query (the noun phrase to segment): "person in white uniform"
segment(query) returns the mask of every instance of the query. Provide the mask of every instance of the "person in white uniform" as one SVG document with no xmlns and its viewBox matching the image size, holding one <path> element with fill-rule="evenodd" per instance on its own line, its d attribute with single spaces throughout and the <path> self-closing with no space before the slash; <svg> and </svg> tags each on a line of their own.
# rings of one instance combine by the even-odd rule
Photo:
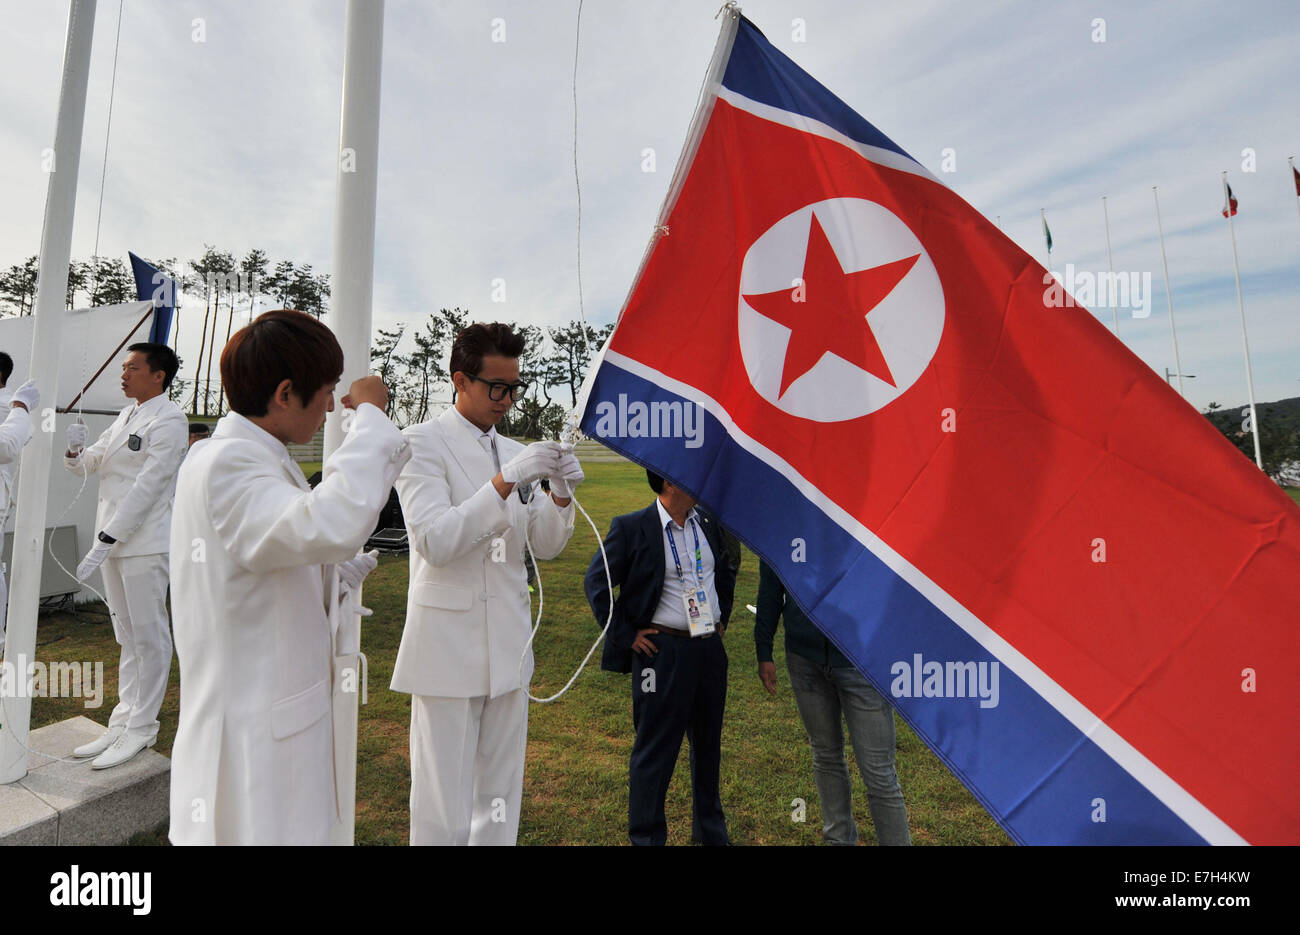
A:
<svg viewBox="0 0 1300 935">
<path fill-rule="evenodd" d="M 389 392 L 377 376 L 356 380 L 341 403 L 356 412 L 345 415 L 346 439 L 325 463 L 321 484 L 312 490 L 285 445 L 309 443 L 334 407 L 333 394 L 343 367 L 343 352 L 330 330 L 308 314 L 281 310 L 264 313 L 230 339 L 221 356 L 220 371 L 232 411 L 219 421 L 211 438 L 195 445 L 181 469 L 171 539 L 176 648 L 181 670 L 180 721 L 172 756 L 169 840 L 174 844 L 326 844 L 339 814 L 332 705 L 337 681 L 346 686 L 347 674 L 335 665 L 342 643 L 357 638 L 355 597 L 366 574 L 378 564 L 374 554 L 357 553 L 372 532 L 397 475 L 410 457 L 407 441 L 385 415 Z"/>
<path fill-rule="evenodd" d="M 0 424 L 0 536 L 6 525 L 15 487 L 15 478 L 22 449 L 31 437 L 29 412 L 39 406 L 39 393 L 33 381 L 28 381 L 13 391 L 6 386 L 13 370 L 13 359 L 6 353 L 0 351 L 0 416 L 4 416 Z M 0 561 L 0 655 L 5 647 L 7 614 L 7 568 Z"/>
<path fill-rule="evenodd" d="M 471 324 L 454 339 L 449 369 L 457 394 L 455 405 L 438 418 L 404 430 L 413 456 L 396 483 L 410 542 L 410 583 L 406 622 L 390 687 L 413 695 L 410 740 L 411 772 L 411 845 L 515 844 L 519 826 L 527 727 L 527 684 L 534 667 L 531 652 L 523 659 L 532 621 L 524 560 L 525 528 L 534 558 L 552 559 L 564 549 L 573 531 L 572 488 L 584 478 L 577 458 L 556 442 L 519 443 L 496 433 L 495 426 L 527 386 L 520 383 L 518 359 L 525 341 L 505 324 Z M 533 484 L 549 477 L 550 495 Z"/>
<path fill-rule="evenodd" d="M 123 409 L 109 429 L 87 449 L 88 427 L 79 420 L 68 427 L 65 466 L 76 475 L 98 474 L 99 480 L 96 541 L 75 572 L 79 581 L 85 581 L 100 568 L 116 639 L 121 647 L 118 675 L 119 701 L 111 714 L 107 730 L 97 739 L 73 750 L 74 757 L 93 758 L 92 768 L 101 769 L 120 765 L 155 743 L 159 727 L 157 716 L 164 698 L 171 665 L 172 647 L 166 603 L 168 583 L 168 543 L 176 472 L 187 450 L 187 419 L 166 393 L 180 365 L 174 352 L 165 345 L 145 342 L 131 345 L 122 370 L 122 391 L 134 404 Z"/>
</svg>

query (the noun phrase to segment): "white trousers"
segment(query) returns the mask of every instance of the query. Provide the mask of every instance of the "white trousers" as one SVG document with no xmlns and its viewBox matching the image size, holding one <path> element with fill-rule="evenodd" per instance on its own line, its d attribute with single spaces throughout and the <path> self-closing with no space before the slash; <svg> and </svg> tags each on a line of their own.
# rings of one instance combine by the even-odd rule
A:
<svg viewBox="0 0 1300 935">
<path fill-rule="evenodd" d="M 410 804 L 411 820 L 410 845 L 515 845 L 518 835 L 527 731 L 528 700 L 522 688 L 498 697 L 450 698 L 413 695 L 410 740 L 412 779 Z"/>
<path fill-rule="evenodd" d="M 4 648 L 6 639 L 7 617 L 7 602 L 8 598 L 7 587 L 7 568 L 4 562 L 0 562 L 0 654 Z M 0 532 L 4 528 L 0 524 Z"/>
<path fill-rule="evenodd" d="M 167 552 L 148 555 L 106 559 L 100 566 L 116 638 L 121 648 L 118 677 L 119 702 L 110 716 L 109 727 L 123 726 L 132 735 L 156 736 L 159 726 L 157 716 L 165 694 L 172 660 L 172 642 L 165 600 L 169 581 Z"/>
</svg>

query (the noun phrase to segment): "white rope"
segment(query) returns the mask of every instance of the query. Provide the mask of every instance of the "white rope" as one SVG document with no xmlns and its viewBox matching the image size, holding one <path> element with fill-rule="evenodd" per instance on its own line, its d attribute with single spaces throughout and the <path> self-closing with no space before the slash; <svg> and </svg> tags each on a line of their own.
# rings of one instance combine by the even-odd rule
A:
<svg viewBox="0 0 1300 935">
<path fill-rule="evenodd" d="M 613 585 L 602 537 L 599 530 L 588 514 L 578 501 L 575 494 L 570 497 L 574 505 L 588 521 L 596 536 L 605 570 L 609 591 L 610 607 L 604 627 L 583 660 L 565 685 L 556 693 L 546 698 L 539 698 L 530 693 L 531 679 L 526 684 L 523 679 L 523 667 L 527 658 L 540 624 L 544 602 L 544 596 L 539 565 L 535 561 L 534 566 L 537 580 L 539 597 L 537 617 L 520 659 L 519 668 L 520 679 L 530 700 L 537 703 L 550 703 L 564 695 L 575 682 L 600 643 L 605 637 L 612 621 L 613 609 Z M 526 520 L 524 526 L 525 547 L 532 552 L 528 534 L 528 524 Z"/>
<path fill-rule="evenodd" d="M 101 180 L 94 246 L 92 257 L 93 273 L 91 297 L 98 285 L 98 255 L 102 215 L 112 114 L 115 92 L 115 80 L 120 42 L 120 33 L 124 0 L 119 0 L 119 10 L 110 88 L 110 96 L 107 117 L 104 151 L 101 169 Z"/>
<path fill-rule="evenodd" d="M 573 114 L 573 143 L 572 147 L 576 197 L 577 197 L 577 293 L 580 317 L 580 329 L 585 353 L 590 362 L 590 349 L 587 337 L 587 324 L 585 318 L 582 277 L 582 254 L 581 225 L 582 209 L 578 154 L 578 88 L 577 81 L 579 54 L 580 28 L 583 0 L 579 0 L 575 33 L 575 45 L 572 84 Z"/>
</svg>

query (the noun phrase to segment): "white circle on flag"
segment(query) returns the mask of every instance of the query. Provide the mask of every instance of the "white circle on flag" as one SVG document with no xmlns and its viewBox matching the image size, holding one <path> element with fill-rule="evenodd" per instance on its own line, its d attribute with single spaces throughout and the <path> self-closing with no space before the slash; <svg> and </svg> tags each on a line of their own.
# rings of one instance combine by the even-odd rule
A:
<svg viewBox="0 0 1300 935">
<path fill-rule="evenodd" d="M 943 289 L 931 258 L 909 227 L 883 205 L 860 198 L 834 198 L 807 205 L 777 221 L 750 246 L 742 264 L 738 302 L 738 334 L 743 359 L 750 382 L 764 399 L 791 415 L 819 422 L 836 422 L 858 418 L 884 407 L 902 395 L 924 373 L 939 345 L 945 321 Z M 803 275 L 814 213 L 845 275 L 918 256 L 914 265 L 876 307 L 863 310 L 864 326 L 870 328 L 894 379 L 894 385 L 835 354 L 832 347 L 781 393 L 781 382 L 787 349 L 793 330 L 759 313 L 747 303 L 744 296 L 793 290 Z"/>
</svg>

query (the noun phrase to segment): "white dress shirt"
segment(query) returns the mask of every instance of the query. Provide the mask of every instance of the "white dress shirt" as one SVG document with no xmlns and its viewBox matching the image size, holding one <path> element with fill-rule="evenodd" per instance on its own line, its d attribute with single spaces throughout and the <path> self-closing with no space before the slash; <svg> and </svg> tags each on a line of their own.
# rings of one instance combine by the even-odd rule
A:
<svg viewBox="0 0 1300 935">
<path fill-rule="evenodd" d="M 718 600 L 714 577 L 714 556 L 694 508 L 686 516 L 686 527 L 678 526 L 663 505 L 657 498 L 656 503 L 664 536 L 663 547 L 665 558 L 664 580 L 660 600 L 651 622 L 656 625 L 686 631 L 690 628 L 683 601 L 683 580 L 687 589 L 695 590 L 697 585 L 694 542 L 698 532 L 703 568 L 703 581 L 701 585 L 707 594 L 711 613 L 716 627 L 718 619 Z M 676 543 L 682 569 L 682 579 L 678 579 L 677 566 L 667 538 L 671 535 Z"/>
<path fill-rule="evenodd" d="M 453 406 L 455 414 L 475 435 L 481 447 L 492 457 L 494 465 L 499 473 L 501 466 L 496 445 L 497 432 L 494 425 L 485 432 L 463 415 L 458 409 Z"/>
</svg>

